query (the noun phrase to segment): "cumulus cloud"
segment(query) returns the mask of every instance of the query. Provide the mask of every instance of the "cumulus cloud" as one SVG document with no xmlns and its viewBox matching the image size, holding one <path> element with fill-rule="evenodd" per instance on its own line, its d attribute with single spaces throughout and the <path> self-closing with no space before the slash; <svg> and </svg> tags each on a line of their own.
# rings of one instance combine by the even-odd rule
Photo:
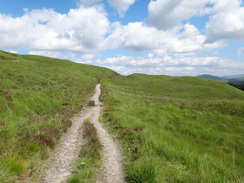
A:
<svg viewBox="0 0 244 183">
<path fill-rule="evenodd" d="M 72 51 L 84 53 L 111 49 L 115 49 L 121 47 L 131 51 L 153 51 L 163 53 L 169 53 L 180 54 L 193 53 L 202 49 L 205 47 L 204 43 L 206 39 L 193 24 L 188 24 L 182 25 L 169 30 L 158 30 L 157 28 L 148 26 L 142 22 L 134 22 L 127 25 L 122 25 L 118 22 L 110 23 L 102 7 L 98 6 L 86 7 L 81 6 L 80 8 L 72 9 L 66 14 L 61 14 L 54 11 L 45 9 L 28 11 L 21 17 L 13 18 L 9 16 L 0 14 L 0 40 L 1 38 L 0 46 L 6 49 L 23 48 L 34 50 L 57 51 Z"/>
<path fill-rule="evenodd" d="M 127 75 L 140 72 L 140 73 L 155 74 L 178 75 L 176 76 L 185 75 L 197 75 L 207 73 L 215 75 L 223 75 L 223 73 L 231 74 L 232 73 L 241 73 L 244 68 L 244 62 L 237 62 L 232 60 L 215 57 L 187 57 L 177 58 L 165 55 L 164 57 L 158 57 L 152 54 L 147 55 L 149 56 L 141 57 L 133 57 L 129 56 L 113 57 L 102 60 L 98 59 L 93 61 L 98 65 L 108 67 L 122 74 Z"/>
<path fill-rule="evenodd" d="M 78 5 L 89 6 L 90 6 L 102 1 L 103 0 L 79 0 L 78 3 Z"/>
<path fill-rule="evenodd" d="M 209 0 L 209 3 L 213 5 L 212 6 L 210 9 L 209 13 L 216 13 L 222 11 L 231 11 L 235 10 L 243 4 L 242 0 L 223 0 L 225 1 L 221 0 Z"/>
<path fill-rule="evenodd" d="M 61 57 L 64 58 L 64 56 L 61 52 L 47 51 L 29 51 L 29 54 L 32 55 L 39 55 L 48 57 L 59 58 Z"/>
<path fill-rule="evenodd" d="M 32 55 L 38 55 L 54 58 L 65 59 L 73 61 L 79 62 L 79 60 L 75 54 L 70 52 L 68 53 L 64 53 L 57 51 L 29 51 L 29 54 Z"/>
<path fill-rule="evenodd" d="M 167 33 L 162 31 L 158 31 L 157 29 L 146 26 L 141 22 L 133 22 L 135 23 L 130 23 L 122 28 L 124 29 L 123 33 L 125 38 L 123 41 L 123 47 L 129 50 L 136 51 L 143 51 L 148 50 L 155 49 L 161 45 L 163 38 L 165 38 L 167 34 Z"/>
<path fill-rule="evenodd" d="M 222 75 L 223 71 L 225 74 L 241 73 L 244 69 L 244 63 L 238 62 L 217 57 L 216 49 L 226 47 L 224 40 L 229 39 L 233 39 L 244 40 L 244 11 L 239 0 L 201 0 L 197 1 L 183 0 L 162 0 L 150 1 L 148 8 L 150 14 L 145 22 L 131 22 L 124 26 L 119 22 L 110 22 L 108 18 L 103 5 L 99 4 L 102 0 L 80 0 L 80 6 L 66 13 L 62 14 L 50 9 L 44 9 L 25 11 L 23 16 L 14 18 L 8 15 L 0 14 L 0 48 L 11 50 L 17 49 L 36 50 L 28 52 L 31 54 L 67 59 L 78 62 L 109 67 L 122 74 L 130 74 L 136 72 L 151 74 L 186 75 L 196 75 L 200 73 L 206 73 Z M 124 56 L 105 58 L 100 55 L 100 51 L 118 49 L 122 48 L 134 52 L 139 52 L 146 51 L 150 53 L 146 56 L 137 57 L 129 56 Z M 182 21 L 186 20 L 195 15 L 205 15 L 210 14 L 210 19 L 206 26 L 206 34 L 198 30 L 198 28 L 189 22 L 183 24 Z M 121 17 L 136 0 L 107 0 L 119 13 Z M 236 51 L 238 55 L 243 55 L 243 47 Z M 205 6 L 209 2 L 212 6 Z"/>
<path fill-rule="evenodd" d="M 240 48 L 239 48 L 237 52 L 238 57 L 239 56 L 244 55 L 244 47 Z"/>
<path fill-rule="evenodd" d="M 185 20 L 187 20 L 194 16 L 198 16 L 209 15 L 210 19 L 206 25 L 206 32 L 207 38 L 206 42 L 212 42 L 220 40 L 244 40 L 244 8 L 241 0 L 201 0 L 197 1 L 185 0 L 157 0 L 149 2 L 148 9 L 149 15 L 146 21 L 147 24 L 161 30 L 165 30 L 174 28 L 180 24 Z"/>
<path fill-rule="evenodd" d="M 217 40 L 244 40 L 244 7 L 241 6 L 241 1 L 237 0 L 224 0 L 226 1 L 218 0 L 212 0 L 216 2 L 215 3 L 214 7 L 212 9 L 213 14 L 210 19 L 206 26 L 207 38 L 208 36 L 207 42 L 213 42 Z"/>
<path fill-rule="evenodd" d="M 0 47 L 9 49 L 18 48 L 26 48 L 38 50 L 61 51 L 65 50 L 70 51 L 84 52 L 99 49 L 104 36 L 106 33 L 110 23 L 107 18 L 105 13 L 100 6 L 95 6 L 93 7 L 81 7 L 77 9 L 72 9 L 66 14 L 62 14 L 58 13 L 53 10 L 45 9 L 28 11 L 21 17 L 13 18 L 6 15 L 0 14 L 0 40 L 1 38 Z"/>
<path fill-rule="evenodd" d="M 123 17 L 125 13 L 129 8 L 132 5 L 137 1 L 135 0 L 107 0 L 110 5 L 118 11 L 120 17 Z"/>
<path fill-rule="evenodd" d="M 115 25 L 113 30 L 109 36 L 104 40 L 104 47 L 108 47 L 109 45 L 114 48 L 118 47 L 122 47 L 128 50 L 133 51 L 154 51 L 163 54 L 171 53 L 174 54 L 179 54 L 194 53 L 200 50 L 205 49 L 210 46 L 204 45 L 206 37 L 200 33 L 200 32 L 194 25 L 190 24 L 186 24 L 182 26 L 179 26 L 174 29 L 168 30 L 159 30 L 154 27 L 150 27 L 141 22 L 134 22 L 124 26 L 117 24 Z"/>
<path fill-rule="evenodd" d="M 159 29 L 168 29 L 177 25 L 182 22 L 182 21 L 190 18 L 194 15 L 198 14 L 200 10 L 204 7 L 208 0 L 200 0 L 196 1 L 188 0 L 157 0 L 155 1 L 150 1 L 148 8 L 149 15 L 146 21 L 149 25 L 153 26 Z"/>
<path fill-rule="evenodd" d="M 124 17 L 124 16 L 126 12 L 130 7 L 130 6 L 134 4 L 137 0 L 107 0 L 108 4 L 113 8 L 117 10 L 120 17 Z M 79 6 L 84 6 L 88 7 L 93 5 L 99 2 L 101 2 L 104 0 L 79 0 L 78 3 Z"/>
<path fill-rule="evenodd" d="M 45 51 L 31 51 L 30 54 L 47 56 L 71 60 L 76 62 L 81 63 L 96 65 L 110 68 L 123 75 L 128 75 L 134 73 L 141 73 L 163 75 L 161 74 L 178 76 L 185 75 L 197 75 L 206 73 L 216 75 L 223 75 L 223 73 L 227 74 L 240 73 L 244 70 L 244 63 L 218 57 L 214 56 L 184 56 L 177 56 L 164 54 L 162 57 L 152 52 L 145 56 L 140 56 L 136 57 L 130 56 L 123 56 L 111 57 L 105 58 L 100 55 L 96 54 L 84 54 L 81 56 L 76 54 L 68 53 L 55 52 Z"/>
</svg>

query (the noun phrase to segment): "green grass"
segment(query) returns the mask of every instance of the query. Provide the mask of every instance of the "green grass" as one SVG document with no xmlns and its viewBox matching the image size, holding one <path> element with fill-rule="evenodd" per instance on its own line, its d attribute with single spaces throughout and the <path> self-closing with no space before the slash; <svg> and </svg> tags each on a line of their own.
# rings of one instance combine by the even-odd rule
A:
<svg viewBox="0 0 244 183">
<path fill-rule="evenodd" d="M 119 138 L 124 150 L 128 182 L 187 182 L 243 182 L 244 170 L 244 102 L 244 93 L 241 91 L 224 83 L 204 79 L 188 77 L 152 76 L 142 75 L 133 75 L 128 77 L 119 77 L 108 80 L 104 80 L 102 100 L 105 104 L 103 111 L 102 118 L 110 130 Z M 152 176 L 143 176 L 143 174 L 148 175 Z"/>
<path fill-rule="evenodd" d="M 86 120 L 83 126 L 83 141 L 84 139 L 83 145 L 81 149 L 80 156 L 76 163 L 76 167 L 75 172 L 72 176 L 68 181 L 68 183 L 84 183 L 95 182 L 96 172 L 96 171 L 100 165 L 101 152 L 102 148 L 101 144 L 97 136 L 97 132 L 95 127 L 88 121 L 90 120 Z"/>
<path fill-rule="evenodd" d="M 217 81 L 199 78 L 186 76 L 182 77 L 175 77 L 160 75 L 154 75 L 156 76 L 141 74 L 132 74 L 134 75 L 113 78 L 109 80 L 111 83 L 119 85 L 125 87 L 133 92 L 138 91 L 152 95 L 160 95 L 174 97 L 178 98 L 195 99 L 202 100 L 219 99 L 223 98 L 224 99 L 238 99 L 242 96 L 243 98 L 243 92 L 228 85 L 224 83 Z"/>
<path fill-rule="evenodd" d="M 112 132 L 116 135 L 124 149 L 124 156 L 127 175 L 126 180 L 131 183 L 178 182 L 194 183 L 199 182 L 244 182 L 244 92 L 222 82 L 192 77 L 153 76 L 140 74 L 134 74 L 128 77 L 120 76 L 109 69 L 74 63 L 69 61 L 38 56 L 18 55 L 0 51 L 0 183 L 24 182 L 38 176 L 39 169 L 44 160 L 48 158 L 49 151 L 53 149 L 58 139 L 67 129 L 71 124 L 70 117 L 81 110 L 83 103 L 91 96 L 98 81 L 102 80 L 102 99 L 105 104 L 101 118 Z M 93 146 L 88 137 L 81 153 L 81 157 L 78 161 L 75 174 L 68 182 L 93 182 L 95 168 L 98 166 L 99 153 L 97 145 Z"/>
<path fill-rule="evenodd" d="M 145 182 L 152 183 L 156 183 L 155 177 L 155 165 L 153 165 L 149 162 L 137 162 L 135 163 L 127 166 L 128 174 L 130 176 L 128 176 L 126 181 L 130 183 L 141 183 Z"/>
<path fill-rule="evenodd" d="M 38 56 L 19 55 L 0 51 L 0 144 L 0 182 L 25 182 L 25 178 L 37 176 L 40 165 L 43 161 L 48 158 L 48 152 L 53 149 L 58 139 L 67 129 L 71 124 L 70 118 L 82 109 L 83 103 L 93 94 L 96 83 L 101 79 L 111 77 L 117 75 L 114 71 L 104 68 L 75 63 L 70 61 Z"/>
</svg>

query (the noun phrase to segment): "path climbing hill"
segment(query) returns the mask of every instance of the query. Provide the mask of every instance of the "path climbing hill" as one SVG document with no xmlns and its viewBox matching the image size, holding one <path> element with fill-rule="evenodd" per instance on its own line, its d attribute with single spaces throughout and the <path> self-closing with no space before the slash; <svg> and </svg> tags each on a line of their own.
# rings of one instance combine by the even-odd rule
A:
<svg viewBox="0 0 244 183">
<path fill-rule="evenodd" d="M 102 103 L 98 100 L 101 92 L 100 88 L 100 84 L 97 84 L 94 96 L 89 99 L 95 101 L 95 107 L 85 107 L 84 111 L 77 117 L 72 119 L 72 125 L 64 136 L 60 139 L 60 143 L 59 143 L 48 161 L 44 167 L 41 178 L 41 183 L 65 183 L 72 174 L 73 166 L 78 156 L 81 149 L 82 141 L 82 125 L 84 120 L 89 118 L 94 125 L 97 130 L 98 136 L 103 146 L 103 151 L 101 162 L 101 169 L 97 170 L 98 174 L 96 183 L 121 183 L 125 182 L 124 180 L 123 161 L 119 145 L 116 141 L 99 120 L 99 117 L 102 106 Z"/>
</svg>

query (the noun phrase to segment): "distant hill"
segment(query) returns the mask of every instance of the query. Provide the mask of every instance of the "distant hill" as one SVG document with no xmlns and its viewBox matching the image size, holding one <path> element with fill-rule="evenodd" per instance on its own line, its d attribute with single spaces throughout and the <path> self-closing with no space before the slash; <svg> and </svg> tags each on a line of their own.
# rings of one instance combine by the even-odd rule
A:
<svg viewBox="0 0 244 183">
<path fill-rule="evenodd" d="M 212 75 L 205 74 L 203 75 L 195 76 L 200 78 L 209 79 L 216 80 L 228 83 L 237 84 L 243 84 L 244 82 L 244 75 L 226 76 L 220 77 Z"/>
<path fill-rule="evenodd" d="M 222 76 L 222 78 L 240 78 L 244 77 L 244 74 L 239 74 L 241 75 L 230 75 Z"/>
<path fill-rule="evenodd" d="M 218 80 L 219 81 L 228 82 L 228 79 L 226 78 L 224 78 L 212 75 L 206 74 L 202 75 L 200 75 L 196 77 L 207 79 Z"/>
</svg>

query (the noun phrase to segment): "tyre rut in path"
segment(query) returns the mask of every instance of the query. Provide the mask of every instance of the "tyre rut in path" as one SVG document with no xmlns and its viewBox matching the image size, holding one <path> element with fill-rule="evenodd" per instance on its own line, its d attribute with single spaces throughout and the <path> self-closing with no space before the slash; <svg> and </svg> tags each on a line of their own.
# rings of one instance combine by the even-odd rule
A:
<svg viewBox="0 0 244 183">
<path fill-rule="evenodd" d="M 60 142 L 55 149 L 48 162 L 45 166 L 42 174 L 41 183 L 65 183 L 72 174 L 73 166 L 79 155 L 81 149 L 82 141 L 82 125 L 84 120 L 88 118 L 94 125 L 97 130 L 98 136 L 100 141 L 103 146 L 103 150 L 101 162 L 101 168 L 97 171 L 98 173 L 96 183 L 124 183 L 123 161 L 119 145 L 113 137 L 107 131 L 99 120 L 99 117 L 102 104 L 99 100 L 99 97 L 101 92 L 100 88 L 100 84 L 97 84 L 94 96 L 90 99 L 95 101 L 95 107 L 86 107 L 80 116 L 76 117 L 72 119 L 72 125 L 60 140 Z"/>
<path fill-rule="evenodd" d="M 98 177 L 96 183 L 125 183 L 124 177 L 123 164 L 123 159 L 122 157 L 120 148 L 116 140 L 108 132 L 101 122 L 99 120 L 100 113 L 102 104 L 99 100 L 100 92 L 101 92 L 100 87 L 100 85 L 97 85 L 96 90 L 96 94 L 92 98 L 95 102 L 96 107 L 94 107 L 95 113 L 94 111 L 94 115 L 91 118 L 91 123 L 94 124 L 94 125 L 97 130 L 98 137 L 103 147 L 103 150 L 101 162 L 101 167 L 98 173 Z"/>
</svg>

